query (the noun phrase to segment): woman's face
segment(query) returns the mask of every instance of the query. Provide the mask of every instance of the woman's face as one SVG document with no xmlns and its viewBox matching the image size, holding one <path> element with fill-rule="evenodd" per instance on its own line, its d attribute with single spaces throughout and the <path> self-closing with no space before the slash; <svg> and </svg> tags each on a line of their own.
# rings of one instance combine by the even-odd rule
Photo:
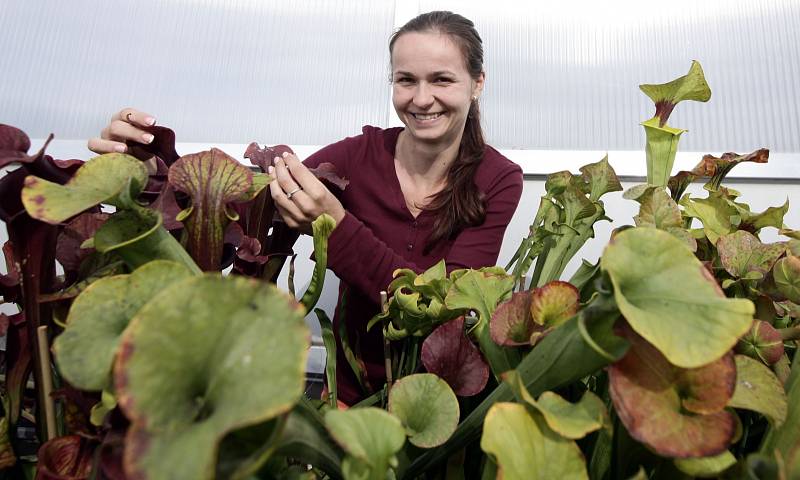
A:
<svg viewBox="0 0 800 480">
<path fill-rule="evenodd" d="M 436 32 L 413 32 L 403 34 L 396 39 L 392 53 L 393 102 L 395 110 L 414 140 L 425 143 L 447 146 L 460 140 L 466 122 L 473 96 L 479 96 L 483 86 L 484 74 L 474 81 L 467 70 L 461 50 L 449 36 Z"/>
</svg>

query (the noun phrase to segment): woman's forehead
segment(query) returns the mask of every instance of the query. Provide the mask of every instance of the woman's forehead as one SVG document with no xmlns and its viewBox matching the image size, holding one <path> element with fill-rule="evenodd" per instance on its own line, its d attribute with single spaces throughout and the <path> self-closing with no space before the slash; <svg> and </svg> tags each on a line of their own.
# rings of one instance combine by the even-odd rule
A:
<svg viewBox="0 0 800 480">
<path fill-rule="evenodd" d="M 408 71 L 412 73 L 417 70 L 432 71 L 444 71 L 448 70 L 454 73 L 466 71 L 465 63 L 462 51 L 450 35 L 434 32 L 410 32 L 401 35 L 396 40 L 393 47 L 391 59 L 393 71 Z"/>
</svg>

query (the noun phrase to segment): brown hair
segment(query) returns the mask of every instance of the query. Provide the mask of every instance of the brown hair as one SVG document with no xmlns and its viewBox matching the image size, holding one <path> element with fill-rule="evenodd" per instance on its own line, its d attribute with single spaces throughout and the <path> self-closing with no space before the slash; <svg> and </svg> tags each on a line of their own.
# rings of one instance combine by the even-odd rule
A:
<svg viewBox="0 0 800 480">
<path fill-rule="evenodd" d="M 446 186 L 433 197 L 425 209 L 435 212 L 436 218 L 433 230 L 427 240 L 424 251 L 429 252 L 435 244 L 443 240 L 453 238 L 465 228 L 482 224 L 485 219 L 485 206 L 483 196 L 475 186 L 474 177 L 478 167 L 483 158 L 485 143 L 480 123 L 480 114 L 477 101 L 472 101 L 460 143 L 458 155 L 448 171 Z M 413 32 L 437 32 L 448 35 L 460 47 L 467 70 L 474 80 L 478 80 L 483 70 L 483 52 L 482 41 L 475 28 L 473 22 L 460 15 L 447 11 L 434 11 L 417 16 L 408 22 L 393 34 L 389 43 L 390 56 L 397 39 L 403 34 Z"/>
</svg>

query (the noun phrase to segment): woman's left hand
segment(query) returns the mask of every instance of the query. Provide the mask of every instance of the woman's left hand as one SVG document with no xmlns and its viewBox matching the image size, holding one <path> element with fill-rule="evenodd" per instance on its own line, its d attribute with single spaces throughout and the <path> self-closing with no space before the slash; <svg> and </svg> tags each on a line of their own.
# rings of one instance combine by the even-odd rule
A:
<svg viewBox="0 0 800 480">
<path fill-rule="evenodd" d="M 345 216 L 345 211 L 341 203 L 326 187 L 294 154 L 284 153 L 283 157 L 276 157 L 269 173 L 276 179 L 269 184 L 271 195 L 280 214 L 288 226 L 307 234 L 312 234 L 311 223 L 320 215 L 324 213 L 331 215 L 338 225 Z"/>
</svg>

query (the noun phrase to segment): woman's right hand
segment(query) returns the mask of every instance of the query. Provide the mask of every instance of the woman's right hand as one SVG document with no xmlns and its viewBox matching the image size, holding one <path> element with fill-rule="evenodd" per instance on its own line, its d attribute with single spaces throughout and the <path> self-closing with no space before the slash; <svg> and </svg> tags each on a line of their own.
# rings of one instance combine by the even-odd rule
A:
<svg viewBox="0 0 800 480">
<path fill-rule="evenodd" d="M 99 138 L 93 138 L 89 140 L 87 145 L 90 150 L 99 154 L 115 152 L 123 153 L 127 151 L 126 141 L 130 141 L 148 144 L 153 141 L 153 135 L 141 129 L 143 127 L 147 127 L 155 125 L 155 118 L 151 115 L 132 108 L 125 108 L 113 115 L 108 126 L 102 130 Z"/>
</svg>

